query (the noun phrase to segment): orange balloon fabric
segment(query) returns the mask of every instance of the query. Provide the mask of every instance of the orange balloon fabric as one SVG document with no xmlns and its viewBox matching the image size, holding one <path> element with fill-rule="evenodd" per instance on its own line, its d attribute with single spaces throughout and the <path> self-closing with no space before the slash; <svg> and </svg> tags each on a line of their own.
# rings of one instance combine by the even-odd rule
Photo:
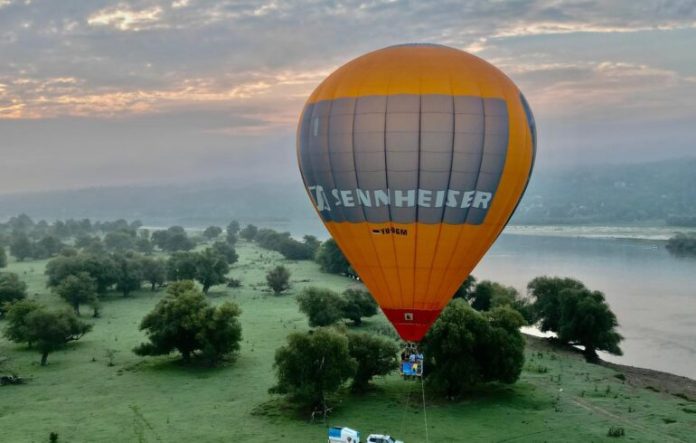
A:
<svg viewBox="0 0 696 443">
<path fill-rule="evenodd" d="M 523 95 L 509 78 L 489 63 L 463 51 L 439 45 L 407 44 L 374 51 L 343 65 L 320 84 L 306 102 L 299 124 L 297 142 L 298 162 L 308 194 L 324 224 L 402 338 L 408 341 L 419 341 L 506 225 L 522 196 L 531 174 L 536 150 L 536 132 L 533 116 Z"/>
</svg>

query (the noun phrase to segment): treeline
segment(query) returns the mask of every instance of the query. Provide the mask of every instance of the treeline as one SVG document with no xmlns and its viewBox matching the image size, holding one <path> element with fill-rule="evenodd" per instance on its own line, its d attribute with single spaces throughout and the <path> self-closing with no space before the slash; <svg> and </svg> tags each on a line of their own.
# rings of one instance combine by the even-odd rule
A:
<svg viewBox="0 0 696 443">
<path fill-rule="evenodd" d="M 666 247 L 669 252 L 677 256 L 684 257 L 696 257 L 696 235 L 690 235 L 679 233 L 668 240 Z"/>
<path fill-rule="evenodd" d="M 419 345 L 424 357 L 424 380 L 436 391 L 449 398 L 459 397 L 477 386 L 492 382 L 513 384 L 519 377 L 524 366 L 525 341 L 519 329 L 525 325 L 538 325 L 544 331 L 554 331 L 556 341 L 569 345 L 580 345 L 588 362 L 596 362 L 598 349 L 621 355 L 619 344 L 622 338 L 616 330 L 618 323 L 601 292 L 588 289 L 584 284 L 574 279 L 544 276 L 533 279 L 527 286 L 528 293 L 525 297 L 513 288 L 491 281 L 478 282 L 472 276 L 467 279 Z M 343 320 L 349 320 L 353 326 L 360 326 L 362 317 L 371 317 L 377 313 L 377 305 L 365 289 L 349 289 L 340 294 L 325 288 L 310 287 L 305 289 L 297 298 L 300 311 L 306 315 L 310 326 L 316 328 L 308 332 L 291 334 L 286 345 L 278 349 L 275 359 L 277 384 L 270 392 L 286 395 L 293 403 L 315 411 L 327 411 L 328 400 L 336 400 L 342 386 L 349 380 L 354 391 L 366 390 L 373 377 L 391 373 L 399 367 L 395 352 L 398 348 L 395 336 L 379 334 L 364 335 L 346 329 Z"/>
</svg>

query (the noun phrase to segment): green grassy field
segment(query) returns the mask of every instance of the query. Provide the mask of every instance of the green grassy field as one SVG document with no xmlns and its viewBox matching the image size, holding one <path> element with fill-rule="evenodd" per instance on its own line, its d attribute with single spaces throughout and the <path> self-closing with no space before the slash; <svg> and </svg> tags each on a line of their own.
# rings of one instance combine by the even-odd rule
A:
<svg viewBox="0 0 696 443">
<path fill-rule="evenodd" d="M 242 307 L 243 343 L 236 362 L 214 369 L 182 366 L 175 357 L 145 358 L 134 355 L 130 350 L 145 337 L 137 328 L 141 319 L 163 295 L 143 290 L 125 299 L 114 293 L 103 302 L 102 317 L 93 321 L 95 330 L 67 348 L 49 355 L 48 367 L 39 367 L 39 354 L 0 339 L 0 356 L 8 357 L 0 366 L 0 373 L 14 371 L 29 379 L 26 385 L 0 387 L 0 442 L 48 442 L 50 432 L 57 432 L 62 442 L 326 442 L 326 425 L 345 425 L 358 429 L 365 435 L 373 432 L 390 433 L 408 443 L 426 442 L 420 384 L 403 381 L 396 375 L 375 379 L 376 390 L 363 396 L 342 395 L 327 423 L 312 423 L 288 410 L 282 400 L 266 392 L 274 384 L 273 355 L 288 333 L 308 329 L 305 317 L 298 311 L 294 295 L 307 285 L 319 285 L 341 290 L 355 284 L 350 279 L 321 273 L 316 264 L 309 262 L 286 262 L 292 273 L 292 289 L 288 295 L 276 297 L 265 290 L 265 271 L 283 261 L 280 256 L 244 242 L 237 247 L 241 258 L 229 275 L 242 279 L 242 288 L 213 287 L 209 296 L 215 303 L 232 299 Z M 586 364 L 578 354 L 553 348 L 541 340 L 529 338 L 526 366 L 518 383 L 511 386 L 492 387 L 455 403 L 437 398 L 426 389 L 428 431 L 431 442 L 596 441 L 696 441 L 696 402 L 666 393 L 634 386 L 612 368 Z M 50 305 L 62 303 L 45 289 L 44 262 L 10 263 L 7 270 L 19 273 L 28 283 L 31 296 Z M 365 322 L 363 328 L 380 329 L 389 327 L 381 316 Z M 618 439 L 606 437 L 611 425 L 625 428 L 625 436 Z M 114 352 L 114 366 L 108 366 L 110 349 Z"/>
</svg>

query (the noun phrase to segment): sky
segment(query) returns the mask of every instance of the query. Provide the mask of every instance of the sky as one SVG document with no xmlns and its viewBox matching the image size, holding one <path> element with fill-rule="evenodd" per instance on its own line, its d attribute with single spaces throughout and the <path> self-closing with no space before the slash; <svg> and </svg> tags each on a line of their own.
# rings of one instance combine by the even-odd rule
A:
<svg viewBox="0 0 696 443">
<path fill-rule="evenodd" d="M 376 49 L 405 42 L 439 43 L 468 51 L 496 65 L 515 81 L 527 98 L 536 116 L 539 138 L 537 169 L 567 168 L 587 164 L 648 161 L 696 155 L 696 0 L 621 0 L 437 1 L 411 0 L 335 1 L 248 1 L 160 0 L 144 1 L 0 0 L 0 193 L 118 185 L 183 183 L 218 179 L 235 183 L 289 183 L 299 180 L 295 156 L 295 133 L 298 116 L 308 95 L 332 71 L 357 56 Z"/>
</svg>

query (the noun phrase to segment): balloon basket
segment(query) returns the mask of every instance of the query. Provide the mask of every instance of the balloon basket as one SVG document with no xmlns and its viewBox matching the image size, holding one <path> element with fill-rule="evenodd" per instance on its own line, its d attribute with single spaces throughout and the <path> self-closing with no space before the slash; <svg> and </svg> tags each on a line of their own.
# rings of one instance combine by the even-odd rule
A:
<svg viewBox="0 0 696 443">
<path fill-rule="evenodd" d="M 424 356 L 417 343 L 410 342 L 403 343 L 400 355 L 400 372 L 405 380 L 413 380 L 422 378 L 424 363 Z"/>
</svg>

